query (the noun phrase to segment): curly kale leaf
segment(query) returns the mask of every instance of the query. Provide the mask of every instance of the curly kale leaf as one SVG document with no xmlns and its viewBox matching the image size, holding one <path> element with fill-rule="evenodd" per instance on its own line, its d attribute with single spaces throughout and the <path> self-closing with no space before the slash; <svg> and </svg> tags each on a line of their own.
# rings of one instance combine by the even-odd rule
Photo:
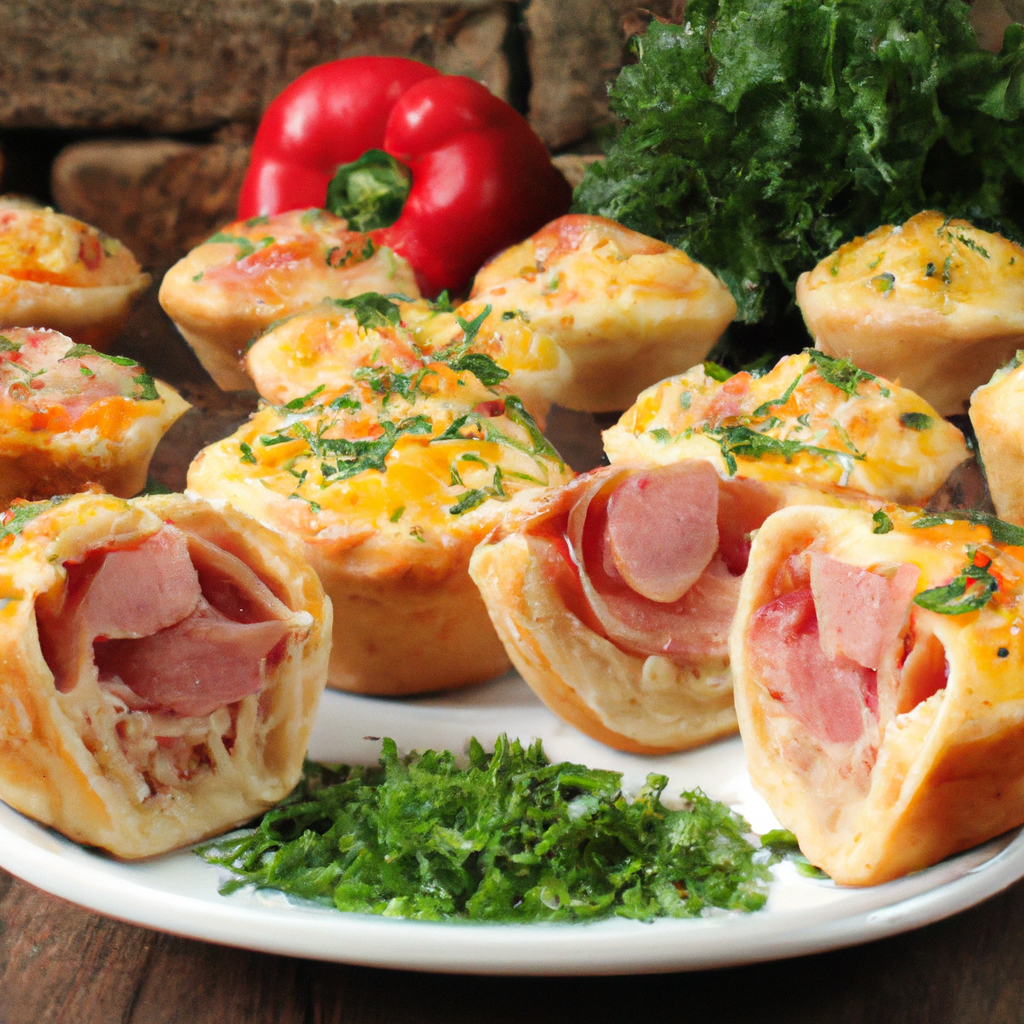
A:
<svg viewBox="0 0 1024 1024">
<path fill-rule="evenodd" d="M 1024 237 L 1024 161 L 1024 27 L 1010 26 L 1000 55 L 981 50 L 961 0 L 690 0 L 684 25 L 654 23 L 633 43 L 639 62 L 623 69 L 611 90 L 611 106 L 625 124 L 603 163 L 593 164 L 575 195 L 576 210 L 607 216 L 679 247 L 721 275 L 736 299 L 741 321 L 756 322 L 794 285 L 797 277 L 845 240 L 931 207 L 1019 239 Z"/>
</svg>

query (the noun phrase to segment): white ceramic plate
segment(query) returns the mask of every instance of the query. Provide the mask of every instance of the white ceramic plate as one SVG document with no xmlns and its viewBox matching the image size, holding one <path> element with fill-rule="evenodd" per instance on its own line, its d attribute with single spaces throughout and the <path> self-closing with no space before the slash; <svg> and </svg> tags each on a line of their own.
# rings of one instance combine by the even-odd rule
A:
<svg viewBox="0 0 1024 1024">
<path fill-rule="evenodd" d="M 121 863 L 77 845 L 0 804 L 0 866 L 42 889 L 112 917 L 185 936 L 274 953 L 379 966 L 433 971 L 514 974 L 630 973 L 698 969 L 755 962 L 832 949 L 902 932 L 960 911 L 1007 887 L 1024 874 L 1024 837 L 1019 830 L 927 870 L 883 886 L 854 891 L 800 876 L 789 862 L 776 867 L 767 908 L 751 915 L 722 914 L 695 920 L 661 920 L 648 924 L 619 919 L 589 924 L 496 925 L 420 923 L 342 913 L 290 900 L 281 894 L 244 891 L 225 898 L 217 890 L 228 874 L 186 851 L 134 864 Z M 549 713 L 516 675 L 510 675 L 482 687 L 442 697 L 398 702 L 327 693 L 319 713 L 310 754 L 315 759 L 372 764 L 384 734 L 393 737 L 401 749 L 429 747 L 462 750 L 472 734 L 486 745 L 502 732 L 525 740 L 540 736 L 550 758 L 623 771 L 626 790 L 639 786 L 651 770 L 670 776 L 669 795 L 697 786 L 740 811 L 760 834 L 777 825 L 768 809 L 750 787 L 738 738 L 686 754 L 654 758 L 618 753 L 584 737 Z"/>
</svg>

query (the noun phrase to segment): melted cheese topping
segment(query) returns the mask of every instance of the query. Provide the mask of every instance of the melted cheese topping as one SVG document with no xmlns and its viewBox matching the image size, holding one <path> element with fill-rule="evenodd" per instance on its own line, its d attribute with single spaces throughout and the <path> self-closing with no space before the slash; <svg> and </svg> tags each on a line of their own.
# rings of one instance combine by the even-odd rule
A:
<svg viewBox="0 0 1024 1024">
<path fill-rule="evenodd" d="M 863 313 L 873 309 L 899 307 L 911 316 L 911 310 L 929 310 L 948 317 L 969 306 L 991 319 L 1005 321 L 1004 331 L 1024 330 L 1024 249 L 999 235 L 979 230 L 964 220 L 946 218 L 932 210 L 917 214 L 901 226 L 884 225 L 864 237 L 858 237 L 821 261 L 809 274 L 803 275 L 803 301 L 819 291 L 831 291 L 845 303 L 854 302 Z"/>
<path fill-rule="evenodd" d="M 232 504 L 281 531 L 315 542 L 327 542 L 345 548 L 366 544 L 387 552 L 387 558 L 417 561 L 447 558 L 446 549 L 453 537 L 479 537 L 499 519 L 507 502 L 521 492 L 567 481 L 572 476 L 514 396 L 484 386 L 474 374 L 423 359 L 413 373 L 402 374 L 390 365 L 365 367 L 345 391 L 330 401 L 317 395 L 294 409 L 266 406 L 232 436 L 202 451 L 189 470 L 189 487 L 199 493 L 227 498 Z"/>
<path fill-rule="evenodd" d="M 131 252 L 116 240 L 78 220 L 12 197 L 1 197 L 0 202 L 0 273 L 18 280 L 81 288 L 90 287 L 134 284 L 140 276 L 140 267 Z"/>
<path fill-rule="evenodd" d="M 174 320 L 180 314 L 237 317 L 242 310 L 265 327 L 277 318 L 313 305 L 326 296 L 345 297 L 371 291 L 418 296 L 415 278 L 407 263 L 387 248 L 377 248 L 366 234 L 349 231 L 347 222 L 323 210 L 313 209 L 260 217 L 230 224 L 194 249 L 168 272 L 161 290 L 161 301 Z"/>
<path fill-rule="evenodd" d="M 715 462 L 723 475 L 740 475 L 773 482 L 798 482 L 815 488 L 841 486 L 898 502 L 923 503 L 968 455 L 962 434 L 913 392 L 822 355 L 805 353 L 783 358 L 772 371 L 757 379 L 743 372 L 719 383 L 706 375 L 702 365 L 645 391 L 614 427 L 604 433 L 605 447 L 612 462 L 636 461 L 664 465 L 685 458 L 701 457 Z M 843 384 L 830 383 L 826 375 Z"/>
</svg>

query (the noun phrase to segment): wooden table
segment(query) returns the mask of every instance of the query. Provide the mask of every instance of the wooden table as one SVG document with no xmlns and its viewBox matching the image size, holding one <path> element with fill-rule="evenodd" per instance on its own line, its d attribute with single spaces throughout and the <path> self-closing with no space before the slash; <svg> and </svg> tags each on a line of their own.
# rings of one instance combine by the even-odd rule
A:
<svg viewBox="0 0 1024 1024">
<path fill-rule="evenodd" d="M 109 920 L 50 896 L 0 871 L 0 1024 L 188 1022 L 192 1024 L 370 1024 L 450 1024 L 490 1022 L 645 1021 L 785 1024 L 944 1024 L 1007 1024 L 1024 1021 L 1024 883 L 957 917 L 910 934 L 853 949 L 789 961 L 720 971 L 638 978 L 510 978 L 426 975 L 313 962 L 215 946 Z M 247 415 L 255 396 L 224 396 L 210 383 L 149 294 L 127 328 L 119 350 L 140 359 L 154 374 L 182 388 L 196 407 L 177 424 L 154 462 L 153 475 L 174 489 L 183 486 L 185 469 L 193 451 L 228 432 Z M 580 471 L 596 464 L 602 448 L 590 418 L 560 412 L 549 426 L 566 459 Z"/>
<path fill-rule="evenodd" d="M 963 914 L 909 934 L 847 950 L 793 960 L 718 971 L 638 977 L 574 978 L 516 978 L 428 975 L 322 963 L 232 949 L 166 935 L 106 919 L 45 894 L 0 871 L 0 1024 L 112 1024 L 441 1024 L 609 1022 L 713 1024 L 1011 1024 L 1024 1020 L 1024 883 Z"/>
</svg>

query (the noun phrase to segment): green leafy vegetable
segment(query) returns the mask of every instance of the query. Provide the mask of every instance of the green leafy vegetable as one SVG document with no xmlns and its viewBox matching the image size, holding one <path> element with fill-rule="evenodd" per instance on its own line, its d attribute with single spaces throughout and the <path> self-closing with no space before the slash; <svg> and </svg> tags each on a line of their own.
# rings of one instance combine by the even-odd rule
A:
<svg viewBox="0 0 1024 1024">
<path fill-rule="evenodd" d="M 26 525 L 43 513 L 67 500 L 71 495 L 63 495 L 54 497 L 46 501 L 17 504 L 13 505 L 0 515 L 0 541 L 13 536 L 19 535 Z"/>
<path fill-rule="evenodd" d="M 156 400 L 160 398 L 153 379 L 150 375 L 144 373 L 133 377 L 133 381 L 140 387 L 140 393 L 136 396 L 137 400 Z"/>
<path fill-rule="evenodd" d="M 893 531 L 894 525 L 891 518 L 880 508 L 872 516 L 872 520 L 875 525 L 872 530 L 872 534 L 883 535 Z"/>
<path fill-rule="evenodd" d="M 761 838 L 762 847 L 770 850 L 775 856 L 789 860 L 794 864 L 798 872 L 807 877 L 825 880 L 830 877 L 825 872 L 813 865 L 801 851 L 796 837 L 791 831 L 783 829 L 777 829 L 764 834 Z"/>
<path fill-rule="evenodd" d="M 926 414 L 918 412 L 907 412 L 900 415 L 899 419 L 901 424 L 909 429 L 920 432 L 931 428 L 934 422 L 933 418 Z"/>
<path fill-rule="evenodd" d="M 285 404 L 284 408 L 291 411 L 296 411 L 301 409 L 312 399 L 325 390 L 326 384 L 321 384 L 305 395 L 296 398 Z"/>
<path fill-rule="evenodd" d="M 865 456 L 857 452 L 845 452 L 811 445 L 792 439 L 780 439 L 743 425 L 723 427 L 709 427 L 699 431 L 718 443 L 730 476 L 735 475 L 737 469 L 736 456 L 758 459 L 768 456 L 778 456 L 784 458 L 787 463 L 791 462 L 794 456 L 803 452 L 811 453 L 839 461 L 846 471 L 852 470 L 852 460 L 862 461 Z"/>
<path fill-rule="evenodd" d="M 467 371 L 473 373 L 484 385 L 489 387 L 498 384 L 509 376 L 509 372 L 501 367 L 488 354 L 471 352 L 463 355 L 450 364 L 451 368 L 457 372 Z"/>
<path fill-rule="evenodd" d="M 1006 522 L 988 514 L 979 511 L 966 509 L 957 509 L 921 516 L 912 525 L 916 530 L 944 525 L 952 521 L 965 521 L 988 528 L 993 540 L 999 543 L 1016 546 L 1024 546 L 1024 528 Z"/>
<path fill-rule="evenodd" d="M 16 343 L 6 336 L 0 335 L 0 352 L 6 352 L 19 351 L 21 347 L 21 343 Z"/>
<path fill-rule="evenodd" d="M 718 382 L 724 382 L 734 375 L 730 370 L 729 370 L 715 362 L 710 360 L 704 360 L 703 367 L 705 375 Z"/>
<path fill-rule="evenodd" d="M 925 609 L 945 615 L 958 615 L 976 611 L 984 607 L 998 590 L 998 582 L 990 573 L 987 565 L 981 566 L 975 564 L 973 554 L 968 564 L 949 584 L 923 591 L 914 598 L 914 602 Z"/>
<path fill-rule="evenodd" d="M 284 804 L 266 814 L 256 829 L 212 842 L 196 851 L 206 860 L 229 868 L 236 877 L 220 890 L 226 894 L 246 885 L 272 888 L 350 911 L 429 920 L 534 921 L 587 920 L 614 915 L 646 920 L 661 916 L 694 917 L 709 907 L 752 912 L 765 904 L 768 866 L 745 836 L 750 827 L 736 814 L 698 791 L 684 793 L 685 809 L 671 811 L 660 800 L 668 779 L 653 774 L 631 803 L 622 796 L 620 774 L 567 763 L 549 764 L 538 741 L 526 748 L 501 736 L 490 755 L 473 739 L 466 769 L 452 753 L 431 751 L 401 759 L 393 741 L 385 739 L 380 769 L 308 766 L 305 780 Z"/>
<path fill-rule="evenodd" d="M 387 297 L 375 292 L 367 292 L 348 299 L 341 298 L 332 300 L 335 306 L 352 310 L 359 325 L 366 329 L 399 325 L 401 318 L 399 307 Z"/>
<path fill-rule="evenodd" d="M 805 353 L 810 357 L 810 362 L 825 381 L 842 391 L 850 398 L 855 397 L 860 383 L 877 379 L 874 375 L 861 369 L 846 358 L 839 359 L 813 349 L 804 349 Z"/>
<path fill-rule="evenodd" d="M 654 23 L 632 43 L 638 62 L 623 69 L 611 91 L 611 107 L 625 125 L 603 162 L 594 163 L 574 195 L 577 211 L 604 215 L 679 247 L 720 274 L 738 303 L 740 320 L 753 323 L 786 303 L 798 277 L 841 243 L 885 223 L 899 223 L 922 209 L 938 209 L 1019 240 L 1023 234 L 1024 135 L 1020 120 L 1024 99 L 1024 27 L 1009 26 L 999 55 L 981 50 L 962 0 L 690 0 L 683 25 Z"/>
</svg>

